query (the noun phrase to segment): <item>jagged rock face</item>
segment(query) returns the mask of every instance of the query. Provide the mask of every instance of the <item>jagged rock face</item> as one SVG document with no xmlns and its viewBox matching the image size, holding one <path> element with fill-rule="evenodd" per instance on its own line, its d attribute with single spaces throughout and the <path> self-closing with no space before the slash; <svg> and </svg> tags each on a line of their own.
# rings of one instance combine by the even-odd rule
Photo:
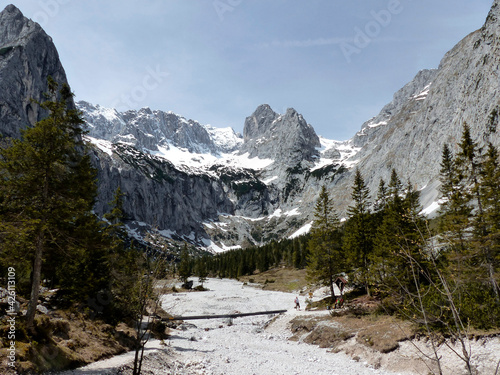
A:
<svg viewBox="0 0 500 375">
<path fill-rule="evenodd" d="M 352 138 L 353 144 L 357 147 L 363 147 L 381 133 L 387 130 L 386 126 L 393 116 L 401 111 L 410 99 L 414 99 L 418 102 L 423 101 L 428 93 L 428 91 L 437 72 L 437 68 L 430 70 L 423 70 L 418 73 L 414 79 L 394 94 L 392 102 L 384 106 L 378 115 L 364 123 L 361 130 Z"/>
<path fill-rule="evenodd" d="M 112 142 L 122 142 L 130 144 L 139 149 L 158 151 L 158 146 L 168 147 L 171 145 L 188 150 L 193 153 L 210 153 L 233 152 L 241 142 L 241 137 L 233 131 L 227 130 L 226 137 L 230 138 L 232 142 L 218 142 L 216 134 L 212 134 L 213 128 L 200 125 L 197 121 L 187 120 L 183 117 L 170 112 L 166 112 L 158 110 L 153 111 L 148 108 L 143 108 L 138 111 L 132 110 L 120 113 L 115 110 L 93 105 L 81 100 L 77 105 L 82 112 L 88 125 L 89 135 L 96 138 L 108 140 Z"/>
<path fill-rule="evenodd" d="M 486 20 L 483 30 L 484 31 L 488 30 L 490 33 L 490 38 L 496 36 L 494 35 L 499 35 L 500 31 L 500 1 L 496 0 L 495 0 L 489 13 Z"/>
<path fill-rule="evenodd" d="M 282 165 L 295 165 L 299 163 L 303 160 L 310 160 L 319 155 L 317 149 L 321 146 L 320 141 L 312 126 L 308 124 L 302 116 L 293 109 L 289 108 L 283 116 L 276 113 L 267 105 L 260 105 L 252 115 L 246 118 L 244 128 L 244 144 L 240 149 L 240 153 L 249 153 L 249 157 L 269 158 Z"/>
<path fill-rule="evenodd" d="M 358 166 L 374 197 L 381 177 L 388 182 L 393 167 L 404 182 L 408 179 L 422 192 L 421 201 L 425 207 L 438 199 L 439 166 L 443 144 L 447 142 L 453 148 L 460 139 L 464 122 L 468 124 L 475 139 L 483 147 L 488 141 L 500 147 L 499 125 L 500 111 L 500 0 L 496 0 L 483 28 L 467 36 L 444 57 L 438 69 L 420 71 L 414 79 L 395 94 L 393 100 L 375 117 L 363 124 L 361 131 L 348 141 L 336 142 L 320 139 L 302 116 L 291 108 L 284 114 L 275 113 L 268 105 L 259 106 L 245 121 L 243 138 L 232 131 L 213 128 L 168 112 L 153 111 L 148 108 L 123 113 L 82 102 L 77 103 L 85 117 L 92 137 L 108 141 L 92 149 L 92 156 L 99 173 L 99 199 L 95 210 L 101 215 L 108 210 L 107 204 L 118 186 L 126 193 L 124 208 L 131 222 L 148 224 L 195 241 L 208 237 L 222 246 L 254 244 L 285 237 L 311 221 L 315 202 L 322 185 L 326 185 L 336 204 L 337 211 L 342 218 L 351 202 L 352 170 Z M 46 91 L 46 75 L 50 74 L 66 81 L 54 47 L 39 26 L 23 18 L 14 7 L 9 6 L 0 16 L 0 130 L 3 134 L 18 136 L 19 130 L 40 118 L 42 114 L 29 104 L 29 99 Z M 162 159 L 147 152 L 174 147 L 195 153 L 197 168 L 175 161 L 164 152 Z M 30 40 L 36 37 L 41 39 L 39 52 Z M 240 165 L 234 160 L 246 160 L 247 166 Z"/>
<path fill-rule="evenodd" d="M 110 154 L 96 148 L 89 150 L 92 162 L 98 171 L 99 193 L 94 212 L 102 215 L 109 210 L 108 204 L 112 199 L 118 185 L 125 194 L 124 211 L 129 220 L 139 223 L 143 222 L 163 230 L 168 230 L 195 240 L 207 237 L 203 225 L 204 221 L 217 219 L 220 213 L 234 215 L 234 206 L 227 196 L 222 182 L 210 175 L 194 175 L 176 169 L 171 163 L 140 152 L 125 144 L 118 144 Z M 31 99 L 41 100 L 48 90 L 47 79 L 51 75 L 59 84 L 68 83 L 56 49 L 51 39 L 38 24 L 28 20 L 14 5 L 9 5 L 0 14 L 0 135 L 19 139 L 21 131 L 47 116 Z M 194 152 L 209 149 L 215 153 L 225 149 L 217 143 L 220 133 L 209 127 L 203 127 L 195 122 L 170 113 L 144 109 L 140 111 L 130 111 L 120 114 L 115 111 L 106 111 L 104 116 L 90 117 L 89 125 L 101 123 L 105 126 L 90 126 L 94 136 L 103 139 L 131 140 L 126 135 L 136 136 L 135 144 L 142 148 L 149 148 L 153 150 L 167 138 L 180 147 L 185 147 Z M 80 104 L 85 113 L 90 113 L 97 108 L 87 103 Z M 232 132 L 235 138 L 234 145 L 238 143 L 238 136 Z"/>
<path fill-rule="evenodd" d="M 67 83 L 66 75 L 59 58 L 56 48 L 51 39 L 38 24 L 24 17 L 20 11 L 13 5 L 8 5 L 0 14 L 0 133 L 4 136 L 18 138 L 22 130 L 47 116 L 47 112 L 43 110 L 32 100 L 43 101 L 43 94 L 48 92 L 47 77 L 51 75 L 58 84 Z"/>
<path fill-rule="evenodd" d="M 456 145 L 460 140 L 464 124 L 467 123 L 475 140 L 483 147 L 488 141 L 500 146 L 498 119 L 500 111 L 500 83 L 499 78 L 500 68 L 500 48 L 499 1 L 495 1 L 493 7 L 483 28 L 467 36 L 445 55 L 437 71 L 433 72 L 430 79 L 431 83 L 426 95 L 411 95 L 387 121 L 384 131 L 374 137 L 357 155 L 360 160 L 359 167 L 368 179 L 371 190 L 376 193 L 378 182 L 381 177 L 388 181 L 391 168 L 395 168 L 403 180 L 410 179 L 417 188 L 422 189 L 422 204 L 426 205 L 437 199 L 439 182 L 438 176 L 443 144 L 447 143 L 457 151 Z"/>
<path fill-rule="evenodd" d="M 220 212 L 230 215 L 234 214 L 233 204 L 228 198 L 224 191 L 223 183 L 218 179 L 207 176 L 194 176 L 178 170 L 168 161 L 143 153 L 132 147 L 124 144 L 116 144 L 112 154 L 103 153 L 96 149 L 92 150 L 92 156 L 98 167 L 99 197 L 94 211 L 100 216 L 109 211 L 108 203 L 112 200 L 115 191 L 119 186 L 125 195 L 123 208 L 128 220 L 146 225 L 156 227 L 160 230 L 169 230 L 179 236 L 186 236 L 197 242 L 207 237 L 202 224 L 205 221 L 217 219 Z"/>
<path fill-rule="evenodd" d="M 279 116 L 279 114 L 273 111 L 269 105 L 263 104 L 258 107 L 251 116 L 247 117 L 245 121 L 244 129 L 243 134 L 245 142 L 261 138 L 271 129 L 273 123 Z"/>
</svg>

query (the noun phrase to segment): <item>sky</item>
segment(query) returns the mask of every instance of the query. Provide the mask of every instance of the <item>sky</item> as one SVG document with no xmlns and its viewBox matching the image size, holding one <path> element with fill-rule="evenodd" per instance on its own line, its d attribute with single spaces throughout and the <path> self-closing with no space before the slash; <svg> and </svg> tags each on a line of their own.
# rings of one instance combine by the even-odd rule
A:
<svg viewBox="0 0 500 375">
<path fill-rule="evenodd" d="M 190 119 L 217 127 L 231 127 L 242 133 L 245 119 L 261 104 L 268 104 L 279 114 L 293 107 L 313 126 L 318 134 L 330 139 L 343 140 L 351 138 L 365 121 L 378 114 L 384 105 L 390 102 L 394 93 L 408 82 L 422 69 L 437 68 L 445 53 L 464 37 L 482 26 L 492 4 L 491 0 L 200 0 L 11 0 L 26 16 L 38 22 L 53 39 L 77 100 L 83 100 L 106 107 L 114 107 L 121 111 L 146 107 L 174 112 Z"/>
</svg>

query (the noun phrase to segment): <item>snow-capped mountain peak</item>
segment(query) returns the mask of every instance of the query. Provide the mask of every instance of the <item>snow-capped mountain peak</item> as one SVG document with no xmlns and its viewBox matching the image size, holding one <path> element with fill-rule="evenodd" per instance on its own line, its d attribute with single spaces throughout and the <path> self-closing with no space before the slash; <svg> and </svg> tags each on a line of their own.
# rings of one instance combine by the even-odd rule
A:
<svg viewBox="0 0 500 375">
<path fill-rule="evenodd" d="M 129 110 L 125 112 L 119 112 L 114 109 L 106 108 L 83 101 L 76 102 L 76 104 L 87 123 L 90 137 L 107 140 L 113 142 L 121 142 L 129 144 L 140 150 L 146 150 L 159 151 L 159 147 L 169 148 L 169 145 L 195 153 L 216 155 L 220 153 L 226 153 L 234 151 L 243 142 L 242 137 L 230 128 L 216 128 L 206 125 L 202 125 L 196 121 L 187 119 L 170 111 L 153 110 L 148 107 L 144 107 L 139 110 Z"/>
</svg>

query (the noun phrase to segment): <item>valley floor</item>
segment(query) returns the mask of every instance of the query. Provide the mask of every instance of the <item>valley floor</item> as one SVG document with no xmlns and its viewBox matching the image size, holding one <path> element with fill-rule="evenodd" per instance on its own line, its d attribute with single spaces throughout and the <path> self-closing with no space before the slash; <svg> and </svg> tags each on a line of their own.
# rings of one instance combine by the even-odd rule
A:
<svg viewBox="0 0 500 375">
<path fill-rule="evenodd" d="M 293 302 L 296 294 L 264 290 L 232 280 L 210 279 L 205 285 L 210 291 L 178 293 L 164 295 L 162 301 L 164 309 L 174 315 L 190 316 L 287 309 L 287 313 L 272 317 L 265 315 L 232 319 L 218 319 L 187 321 L 176 330 L 172 330 L 170 338 L 163 343 L 155 340 L 148 344 L 147 355 L 143 368 L 143 374 L 227 375 L 333 374 L 343 375 L 394 374 L 428 374 L 428 370 L 420 359 L 419 353 L 410 342 L 402 342 L 398 349 L 388 354 L 382 354 L 359 343 L 355 336 L 342 341 L 334 351 L 305 343 L 301 337 L 295 334 L 295 340 L 289 340 L 293 334 L 290 329 L 291 321 L 296 318 L 317 320 L 330 325 L 342 324 L 331 320 L 327 311 L 312 312 L 303 310 L 305 303 L 304 297 L 300 297 L 302 311 L 295 310 Z M 64 375 L 115 374 L 129 374 L 132 357 L 130 353 L 103 361 L 97 362 L 79 370 L 65 372 Z M 472 343 L 479 373 L 493 375 L 500 351 L 500 340 L 496 338 L 488 341 L 476 341 Z M 452 353 L 447 353 L 442 349 L 447 374 L 459 375 L 463 366 Z M 417 343 L 422 349 L 427 350 L 425 342 Z"/>
</svg>

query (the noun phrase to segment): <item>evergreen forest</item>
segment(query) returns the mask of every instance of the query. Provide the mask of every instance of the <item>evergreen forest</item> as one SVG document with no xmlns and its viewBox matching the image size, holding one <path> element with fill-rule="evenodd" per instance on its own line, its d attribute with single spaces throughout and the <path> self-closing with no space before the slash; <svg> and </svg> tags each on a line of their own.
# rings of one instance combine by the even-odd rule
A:
<svg viewBox="0 0 500 375">
<path fill-rule="evenodd" d="M 338 276 L 347 277 L 355 293 L 363 293 L 380 298 L 385 312 L 426 323 L 432 330 L 445 330 L 452 326 L 472 326 L 478 329 L 500 328 L 500 187 L 500 166 L 499 151 L 491 144 L 483 150 L 472 140 L 468 126 L 464 124 L 462 137 L 454 155 L 450 145 L 445 144 L 442 151 L 440 205 L 437 217 L 431 220 L 422 215 L 419 194 L 410 180 L 402 181 L 397 172 L 393 169 L 389 181 L 380 180 L 377 192 L 368 191 L 360 170 L 356 169 L 351 193 L 352 199 L 347 219 L 341 222 L 334 208 L 334 199 L 323 186 L 316 205 L 314 221 L 310 233 L 297 238 L 271 242 L 263 246 L 229 251 L 215 256 L 192 258 L 191 267 L 193 274 L 202 265 L 212 276 L 236 278 L 279 267 L 305 268 L 310 280 L 331 288 L 332 304 L 336 298 L 332 285 Z"/>
<path fill-rule="evenodd" d="M 440 208 L 436 218 L 430 220 L 422 215 L 419 194 L 410 180 L 403 181 L 394 169 L 388 181 L 380 180 L 377 192 L 368 191 L 362 171 L 356 168 L 351 192 L 352 202 L 343 221 L 335 210 L 335 197 L 323 186 L 317 200 L 310 234 L 295 238 L 269 242 L 263 246 L 230 251 L 215 255 L 197 252 L 189 244 L 177 245 L 175 253 L 154 229 L 140 246 L 129 238 L 124 225 L 123 193 L 118 189 L 106 215 L 100 219 L 92 211 L 97 195 L 97 174 L 91 163 L 83 138 L 81 115 L 71 106 L 72 94 L 67 86 L 60 87 L 51 79 L 46 101 L 37 104 L 48 111 L 49 116 L 24 132 L 21 140 L 4 140 L 0 153 L 0 273 L 5 275 L 14 268 L 16 276 L 16 294 L 27 301 L 27 312 L 23 315 L 20 341 L 40 336 L 41 322 L 36 319 L 41 287 L 57 291 L 55 298 L 58 307 L 76 309 L 90 317 L 114 324 L 124 320 L 141 320 L 154 299 L 153 281 L 173 273 L 189 288 L 188 278 L 196 275 L 202 284 L 208 277 L 235 278 L 282 267 L 306 270 L 309 281 L 329 288 L 332 305 L 337 297 L 333 285 L 338 276 L 347 279 L 351 293 L 365 294 L 379 299 L 385 312 L 417 321 L 431 331 L 463 332 L 465 327 L 487 330 L 500 327 L 500 161 L 499 152 L 492 144 L 483 149 L 472 140 L 468 126 L 464 124 L 462 137 L 458 145 L 443 145 L 441 166 Z M 135 347 L 143 347 L 143 336 L 137 335 Z"/>
</svg>

